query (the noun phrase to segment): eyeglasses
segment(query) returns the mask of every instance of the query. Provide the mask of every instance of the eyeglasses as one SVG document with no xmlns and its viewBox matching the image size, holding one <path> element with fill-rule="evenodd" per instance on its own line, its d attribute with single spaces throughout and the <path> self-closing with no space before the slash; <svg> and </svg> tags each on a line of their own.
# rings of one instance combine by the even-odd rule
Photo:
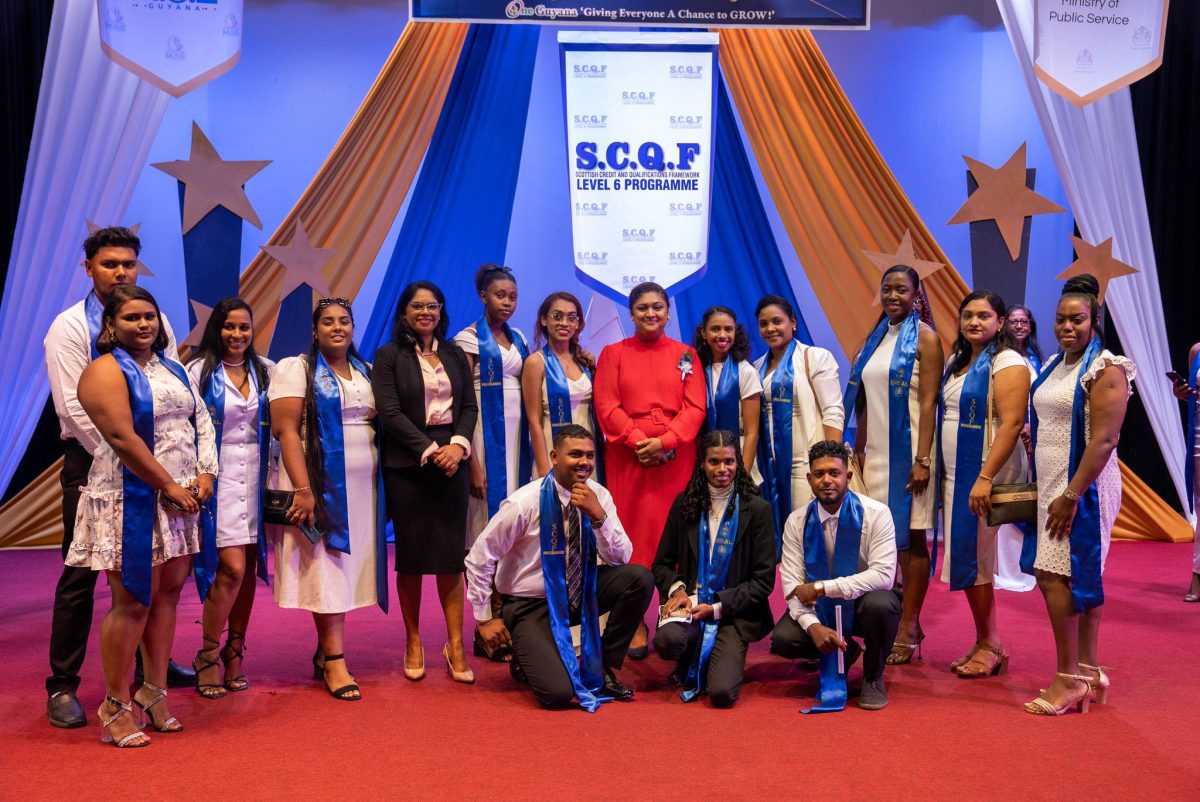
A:
<svg viewBox="0 0 1200 802">
<path fill-rule="evenodd" d="M 1018 328 L 1016 327 L 1028 328 L 1030 325 L 1029 321 L 1025 320 L 1015 319 L 1009 319 L 1006 324 L 1011 328 Z"/>
<path fill-rule="evenodd" d="M 556 323 L 565 321 L 571 323 L 576 323 L 580 320 L 580 316 L 576 313 L 565 313 L 558 311 L 549 313 L 548 318 Z"/>
<path fill-rule="evenodd" d="M 442 307 L 442 304 L 435 302 L 426 303 L 412 302 L 408 306 L 409 310 L 419 313 L 425 311 L 432 313 L 438 313 Z"/>
</svg>

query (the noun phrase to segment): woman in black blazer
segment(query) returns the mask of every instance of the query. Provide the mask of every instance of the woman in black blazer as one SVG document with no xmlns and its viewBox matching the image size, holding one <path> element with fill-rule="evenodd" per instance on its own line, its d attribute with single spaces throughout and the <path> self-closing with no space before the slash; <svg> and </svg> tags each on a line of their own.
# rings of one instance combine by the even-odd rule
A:
<svg viewBox="0 0 1200 802">
<path fill-rule="evenodd" d="M 425 677 L 424 653 L 419 633 L 422 575 L 436 574 L 439 597 L 446 618 L 448 641 L 442 652 L 452 679 L 468 683 L 475 681 L 463 648 L 463 581 L 467 500 L 470 484 L 466 464 L 478 413 L 470 366 L 465 354 L 446 338 L 449 323 L 442 291 L 433 283 L 418 280 L 404 289 L 398 304 L 393 340 L 376 352 L 372 378 L 378 418 L 382 431 L 381 464 L 388 512 L 394 528 L 398 593 L 407 636 L 403 675 L 414 681 Z"/>
<path fill-rule="evenodd" d="M 652 567 L 663 607 L 654 641 L 655 648 L 663 658 L 678 660 L 673 680 L 686 687 L 688 671 L 697 654 L 696 643 L 703 635 L 703 623 L 717 623 L 717 632 L 701 686 L 716 707 L 728 707 L 738 700 L 748 645 L 770 634 L 774 624 L 768 599 L 775 582 L 775 534 L 771 506 L 762 499 L 742 464 L 738 433 L 720 430 L 703 434 L 698 442 L 697 459 L 690 482 L 672 504 Z M 734 514 L 736 500 L 737 522 L 724 583 L 717 582 L 709 604 L 698 593 L 700 527 L 703 516 L 713 557 L 723 548 L 718 534 Z"/>
</svg>

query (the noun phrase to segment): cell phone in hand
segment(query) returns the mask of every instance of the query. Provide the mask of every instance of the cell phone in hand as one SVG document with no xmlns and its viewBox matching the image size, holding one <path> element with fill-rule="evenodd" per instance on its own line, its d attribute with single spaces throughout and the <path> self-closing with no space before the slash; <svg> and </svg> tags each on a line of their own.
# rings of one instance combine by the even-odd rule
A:
<svg viewBox="0 0 1200 802">
<path fill-rule="evenodd" d="M 1186 379 L 1177 371 L 1173 370 L 1166 372 L 1166 377 L 1175 384 L 1189 385 L 1189 394 L 1195 393 L 1195 390 L 1191 388 Z"/>
<path fill-rule="evenodd" d="M 306 537 L 311 543 L 316 544 L 325 534 L 315 527 L 301 521 L 296 526 Z"/>
</svg>

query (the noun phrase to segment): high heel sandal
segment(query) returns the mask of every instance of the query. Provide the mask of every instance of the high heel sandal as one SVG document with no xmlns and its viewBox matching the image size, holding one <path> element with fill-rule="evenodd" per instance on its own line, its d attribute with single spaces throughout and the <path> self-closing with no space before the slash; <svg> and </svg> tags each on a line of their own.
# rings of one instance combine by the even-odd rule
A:
<svg viewBox="0 0 1200 802">
<path fill-rule="evenodd" d="M 420 681 L 425 677 L 426 671 L 423 645 L 420 648 L 420 663 L 417 667 L 411 668 L 405 663 L 403 666 L 403 673 L 406 679 L 413 681 Z"/>
<path fill-rule="evenodd" d="M 184 728 L 181 722 L 174 716 L 170 716 L 160 725 L 155 719 L 151 711 L 153 707 L 167 698 L 167 691 L 144 681 L 141 688 L 150 691 L 156 695 L 150 702 L 145 704 L 138 700 L 135 693 L 132 700 L 133 704 L 140 708 L 142 717 L 139 726 L 145 726 L 147 722 L 157 731 L 161 733 L 173 733 L 182 732 Z"/>
<path fill-rule="evenodd" d="M 105 717 L 103 711 L 103 703 L 97 712 L 97 716 L 100 720 L 101 730 L 101 743 L 112 744 L 119 748 L 137 748 L 148 746 L 151 742 L 144 732 L 140 729 L 115 740 L 108 728 L 111 724 L 132 711 L 132 704 L 120 701 L 111 696 L 106 695 L 105 702 L 118 710 L 113 715 Z M 145 739 L 138 743 L 131 743 L 138 738 Z"/>
<path fill-rule="evenodd" d="M 964 679 L 980 679 L 999 675 L 1007 669 L 1009 654 L 1002 649 L 978 643 L 967 662 L 959 664 L 953 670 L 958 677 Z M 989 664 L 976 663 L 976 658 L 983 654 L 989 654 L 993 656 L 994 661 Z M 963 670 L 972 664 L 980 666 L 985 670 L 968 673 Z"/>
<path fill-rule="evenodd" d="M 449 644 L 447 642 L 443 649 L 443 655 L 445 659 L 447 671 L 453 681 L 466 684 L 473 684 L 475 680 L 473 670 L 468 667 L 465 671 L 456 671 L 453 666 L 450 656 Z"/>
<path fill-rule="evenodd" d="M 1109 677 L 1105 672 L 1105 667 L 1088 665 L 1083 663 L 1078 663 L 1079 668 L 1089 671 L 1093 671 L 1097 672 L 1098 676 L 1094 678 L 1088 677 L 1087 681 L 1091 690 L 1093 701 L 1099 704 L 1106 704 L 1108 692 L 1111 685 L 1111 681 Z"/>
<path fill-rule="evenodd" d="M 490 649 L 484 641 L 477 627 L 475 628 L 473 642 L 473 650 L 474 656 L 494 662 L 503 663 L 511 662 L 512 658 L 512 650 L 510 646 L 504 645 L 499 646 L 494 649 Z"/>
<path fill-rule="evenodd" d="M 1068 699 L 1066 703 L 1060 707 L 1056 707 L 1042 697 L 1032 700 L 1024 705 L 1025 712 L 1035 715 L 1048 716 L 1061 716 L 1073 707 L 1080 713 L 1088 713 L 1092 690 L 1090 678 L 1085 676 L 1058 672 L 1057 676 L 1084 683 L 1085 687 L 1080 695 L 1074 698 Z"/>
<path fill-rule="evenodd" d="M 208 638 L 202 635 L 202 640 L 206 647 L 199 650 L 191 665 L 196 674 L 196 689 L 198 694 L 204 698 L 214 700 L 224 697 L 227 692 L 225 687 L 221 684 L 202 683 L 201 677 L 204 672 L 214 668 L 221 668 L 219 661 L 205 657 L 206 654 L 210 654 L 220 646 L 219 641 Z M 211 648 L 206 644 L 212 644 Z"/>
<path fill-rule="evenodd" d="M 336 689 L 329 688 L 326 681 L 326 688 L 330 695 L 339 700 L 346 701 L 359 701 L 362 699 L 360 687 L 353 682 L 353 675 L 351 675 L 352 682 Z M 344 661 L 344 652 L 343 654 L 331 655 L 325 656 L 322 665 L 322 674 L 321 679 L 325 681 L 324 670 L 329 662 Z M 351 695 L 357 691 L 359 695 Z M 316 654 L 313 661 L 316 662 Z"/>
<path fill-rule="evenodd" d="M 978 641 L 976 641 L 964 656 L 951 662 L 949 667 L 953 671 L 959 667 L 969 662 L 974 656 L 980 645 Z"/>
<path fill-rule="evenodd" d="M 922 630 L 914 642 L 903 642 L 898 640 L 893 643 L 891 651 L 884 662 L 888 665 L 901 665 L 911 663 L 914 658 L 921 661 L 921 645 L 926 636 Z"/>
<path fill-rule="evenodd" d="M 234 658 L 244 662 L 245 638 L 245 633 L 238 633 L 230 628 L 225 645 L 218 654 L 227 673 L 229 664 Z M 247 690 L 250 683 L 244 672 L 232 678 L 225 679 L 222 686 L 231 692 L 239 692 Z M 236 640 L 243 642 L 240 650 L 232 644 Z M 232 653 L 230 657 L 226 656 L 227 652 Z M 239 669 L 242 667 L 239 662 Z"/>
</svg>

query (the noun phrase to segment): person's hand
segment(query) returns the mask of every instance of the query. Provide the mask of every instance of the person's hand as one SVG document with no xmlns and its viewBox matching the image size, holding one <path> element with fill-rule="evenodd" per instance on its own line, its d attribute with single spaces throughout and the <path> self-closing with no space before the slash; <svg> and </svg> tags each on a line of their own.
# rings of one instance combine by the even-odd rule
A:
<svg viewBox="0 0 1200 802">
<path fill-rule="evenodd" d="M 448 477 L 452 477 L 456 472 L 460 463 L 465 456 L 465 450 L 458 444 L 451 443 L 437 449 L 431 457 L 435 465 L 443 470 Z"/>
<path fill-rule="evenodd" d="M 975 481 L 970 492 L 968 504 L 970 510 L 973 515 L 980 517 L 986 516 L 991 508 L 991 498 L 992 482 L 980 477 Z"/>
<path fill-rule="evenodd" d="M 910 475 L 908 484 L 908 488 L 914 496 L 923 494 L 926 490 L 929 483 L 930 475 L 930 469 L 915 462 L 910 470 Z"/>
<path fill-rule="evenodd" d="M 178 506 L 178 510 L 168 505 L 169 509 L 185 514 L 193 514 L 199 511 L 201 504 L 191 490 L 172 482 L 160 490 L 161 499 L 164 503 L 169 501 Z"/>
<path fill-rule="evenodd" d="M 1029 423 L 1025 423 L 1019 434 L 1020 439 L 1028 456 L 1032 456 L 1033 443 L 1032 442 L 1031 426 Z"/>
<path fill-rule="evenodd" d="M 214 478 L 211 474 L 206 473 L 198 476 L 189 486 L 193 491 L 199 501 L 202 503 L 212 497 Z"/>
<path fill-rule="evenodd" d="M 1065 495 L 1061 495 L 1052 501 L 1048 508 L 1047 524 L 1048 535 L 1053 539 L 1065 539 L 1069 537 L 1072 525 L 1077 509 L 1078 501 L 1069 499 Z"/>
<path fill-rule="evenodd" d="M 1176 398 L 1180 400 L 1186 400 L 1195 392 L 1186 381 L 1173 381 L 1172 391 Z"/>
<path fill-rule="evenodd" d="M 478 630 L 481 637 L 489 649 L 494 650 L 503 646 L 511 646 L 511 637 L 501 618 L 497 617 L 484 622 L 478 623 Z"/>
<path fill-rule="evenodd" d="M 817 649 L 824 654 L 831 654 L 838 650 L 846 650 L 846 642 L 838 636 L 836 631 L 819 623 L 815 623 L 806 630 Z"/>
<path fill-rule="evenodd" d="M 482 466 L 477 461 L 473 460 L 470 463 L 470 495 L 476 499 L 483 500 L 487 498 L 487 481 L 486 474 Z"/>
<path fill-rule="evenodd" d="M 668 617 L 675 614 L 680 610 L 684 610 L 691 614 L 691 601 L 689 596 L 684 588 L 680 586 L 668 599 L 664 607 L 664 617 Z"/>
<path fill-rule="evenodd" d="M 292 506 L 288 508 L 286 515 L 288 520 L 294 525 L 304 524 L 311 527 L 314 521 L 315 497 L 310 489 L 294 493 Z"/>
<path fill-rule="evenodd" d="M 818 593 L 815 583 L 806 583 L 796 587 L 793 591 L 792 595 L 800 601 L 804 606 L 811 607 L 817 600 L 822 595 Z"/>
<path fill-rule="evenodd" d="M 595 492 L 583 481 L 577 481 L 572 485 L 569 503 L 594 520 L 598 520 L 604 518 L 606 514 Z"/>
<path fill-rule="evenodd" d="M 713 605 L 709 604 L 699 604 L 691 608 L 691 616 L 693 620 L 705 620 L 713 617 L 714 611 Z"/>
<path fill-rule="evenodd" d="M 643 466 L 650 466 L 659 464 L 665 459 L 665 455 L 663 445 L 661 438 L 656 437 L 652 437 L 639 441 L 636 445 L 636 454 L 639 461 Z"/>
</svg>

